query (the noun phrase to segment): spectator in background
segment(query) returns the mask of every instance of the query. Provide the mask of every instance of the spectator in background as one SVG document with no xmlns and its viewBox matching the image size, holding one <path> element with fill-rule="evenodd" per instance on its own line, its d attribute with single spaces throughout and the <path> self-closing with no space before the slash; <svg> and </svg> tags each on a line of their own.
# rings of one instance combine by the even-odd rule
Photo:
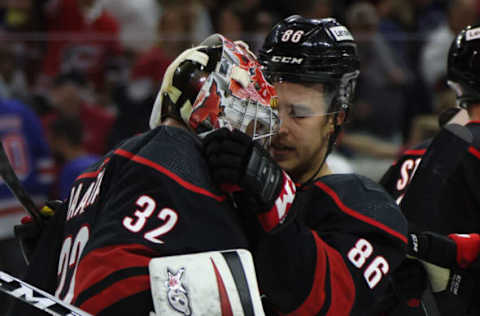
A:
<svg viewBox="0 0 480 316">
<path fill-rule="evenodd" d="M 49 131 L 49 142 L 52 152 L 57 159 L 63 162 L 57 178 L 58 182 L 57 184 L 58 198 L 62 200 L 66 199 L 75 180 L 87 167 L 99 160 L 100 156 L 88 153 L 85 149 L 83 142 L 83 126 L 80 120 L 73 118 L 59 116 L 51 123 Z"/>
<path fill-rule="evenodd" d="M 391 50 L 378 29 L 378 16 L 375 8 L 371 3 L 361 2 L 352 5 L 346 13 L 347 23 L 357 41 L 361 67 L 357 93 L 358 98 L 352 116 L 352 124 L 351 131 L 361 131 L 386 140 L 399 142 L 402 124 L 401 119 L 406 101 L 403 89 L 410 75 L 402 68 L 396 58 L 395 52 Z"/>
<path fill-rule="evenodd" d="M 476 10 L 476 0 L 452 0 L 448 10 L 448 15 L 447 20 L 439 26 L 431 33 L 426 42 L 421 57 L 421 70 L 425 81 L 432 92 L 436 92 L 447 89 L 445 84 L 446 68 L 445 66 L 447 61 L 448 50 L 452 41 L 457 33 L 462 29 L 468 25 L 474 24 L 478 18 Z"/>
<path fill-rule="evenodd" d="M 7 155 L 13 168 L 26 190 L 38 205 L 42 205 L 46 199 L 53 179 L 52 168 L 53 164 L 40 122 L 33 112 L 25 105 L 16 101 L 0 100 L 0 138 Z M 13 236 L 13 228 L 26 214 L 22 206 L 12 194 L 5 183 L 0 181 L 0 269 L 16 276 L 22 276 L 26 266 L 18 245 Z M 8 306 L 6 296 L 0 295 L 0 316 L 5 312 Z"/>
<path fill-rule="evenodd" d="M 426 36 L 434 29 L 445 21 L 445 9 L 439 1 L 429 0 L 377 0 L 376 7 L 380 18 L 379 25 L 379 30 L 390 47 L 395 53 L 402 68 L 407 70 L 410 74 L 409 79 L 404 89 L 406 102 L 405 109 L 401 119 L 403 121 L 402 128 L 402 138 L 404 142 L 411 137 L 411 134 L 413 121 L 418 115 L 431 114 L 433 109 L 432 100 L 432 96 L 425 83 L 420 73 L 420 56 Z"/>
<path fill-rule="evenodd" d="M 43 59 L 43 55 L 46 42 L 44 37 L 37 33 L 45 31 L 45 23 L 43 13 L 43 7 L 48 0 L 12 0 L 10 1 L 2 1 L 0 5 L 0 59 L 1 67 L 0 72 L 2 75 L 0 86 L 0 96 L 4 98 L 10 98 L 17 99 L 27 104 L 31 102 L 31 86 L 41 69 L 40 64 Z"/>
<path fill-rule="evenodd" d="M 198 0 L 165 0 L 161 2 L 162 6 L 162 12 L 159 23 L 160 30 L 159 35 L 160 44 L 164 49 L 168 57 L 172 60 L 185 49 L 190 48 L 193 43 L 197 43 L 198 39 L 202 39 L 212 33 L 213 29 L 207 8 Z"/>
<path fill-rule="evenodd" d="M 97 92 L 102 91 L 105 85 L 105 80 L 109 76 L 108 71 L 116 66 L 115 64 L 122 51 L 119 41 L 119 27 L 117 22 L 103 7 L 102 1 L 90 0 L 50 0 L 46 7 L 48 26 L 49 39 L 43 67 L 44 75 L 40 83 L 41 85 L 48 84 L 49 80 L 61 73 L 72 71 L 80 71 L 87 74 L 88 78 L 93 81 Z"/>
<path fill-rule="evenodd" d="M 106 9 L 111 15 L 115 17 L 119 25 L 119 39 L 123 48 L 134 55 L 145 51 L 155 44 L 158 35 L 157 24 L 161 16 L 160 1 L 154 0 L 102 0 Z"/>
<path fill-rule="evenodd" d="M 28 102 L 30 98 L 30 94 L 26 76 L 22 68 L 18 66 L 16 53 L 17 49 L 23 49 L 20 46 L 6 41 L 1 43 L 0 48 L 0 98 L 5 99 L 15 99 L 20 100 L 23 102 Z"/>
<path fill-rule="evenodd" d="M 157 22 L 157 37 L 154 45 L 144 52 L 139 54 L 134 61 L 130 72 L 129 81 L 115 90 L 114 99 L 118 114 L 108 143 L 112 146 L 116 145 L 122 140 L 135 134 L 148 130 L 148 125 L 144 118 L 148 116 L 152 109 L 152 105 L 166 69 L 174 57 L 193 43 L 197 37 L 202 38 L 213 32 L 207 11 L 200 1 L 192 0 L 167 0 L 162 3 L 160 18 Z"/>
<path fill-rule="evenodd" d="M 331 0 L 309 0 L 305 1 L 300 1 L 296 2 L 293 8 L 299 14 L 308 18 L 318 18 L 316 19 L 324 18 L 332 16 L 333 9 Z"/>
<path fill-rule="evenodd" d="M 84 76 L 77 72 L 71 72 L 57 76 L 50 91 L 50 97 L 53 107 L 53 111 L 49 114 L 44 116 L 42 120 L 45 127 L 48 131 L 51 123 L 58 117 L 61 116 L 80 120 L 83 124 L 85 128 L 84 143 L 87 152 L 95 154 L 103 154 L 110 148 L 107 148 L 107 140 L 116 116 L 113 111 L 100 106 L 92 99 L 92 94 L 89 90 L 88 84 Z"/>
<path fill-rule="evenodd" d="M 229 38 L 231 38 L 235 40 L 239 39 L 243 39 L 245 30 L 240 7 L 238 3 L 232 2 L 225 4 L 221 7 L 216 15 L 215 24 L 214 22 L 216 32 L 223 34 Z"/>
</svg>

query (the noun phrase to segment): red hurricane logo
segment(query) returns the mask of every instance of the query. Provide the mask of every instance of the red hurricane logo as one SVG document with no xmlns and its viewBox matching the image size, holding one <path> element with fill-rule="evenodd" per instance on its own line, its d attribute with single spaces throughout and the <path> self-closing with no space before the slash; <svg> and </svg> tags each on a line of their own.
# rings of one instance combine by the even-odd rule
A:
<svg viewBox="0 0 480 316">
<path fill-rule="evenodd" d="M 193 111 L 190 118 L 190 123 L 192 127 L 196 129 L 201 123 L 208 119 L 214 128 L 218 128 L 218 116 L 220 112 L 220 106 L 221 96 L 217 90 L 217 83 L 213 79 L 207 94 L 204 89 L 201 90 L 193 106 Z"/>
</svg>

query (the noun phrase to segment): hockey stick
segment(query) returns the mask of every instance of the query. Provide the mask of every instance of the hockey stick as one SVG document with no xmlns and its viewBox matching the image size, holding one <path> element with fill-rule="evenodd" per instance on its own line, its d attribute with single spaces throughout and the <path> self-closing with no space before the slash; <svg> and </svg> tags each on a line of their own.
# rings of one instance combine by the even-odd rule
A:
<svg viewBox="0 0 480 316">
<path fill-rule="evenodd" d="M 43 291 L 27 283 L 4 272 L 0 271 L 0 291 L 1 291 L 34 307 L 55 316 L 92 316 L 92 315 L 78 308 L 63 302 L 58 298 Z"/>
<path fill-rule="evenodd" d="M 465 127 L 458 124 L 448 124 L 442 129 L 432 141 L 421 161 L 413 177 L 411 182 L 408 186 L 404 197 L 400 204 L 402 211 L 411 225 L 412 223 L 415 231 L 438 231 L 438 223 L 434 220 L 441 220 L 441 210 L 438 206 L 439 202 L 439 195 L 443 186 L 467 152 L 467 150 L 473 139 L 471 132 Z"/>
<path fill-rule="evenodd" d="M 0 176 L 2 177 L 12 193 L 13 193 L 26 211 L 30 214 L 37 225 L 40 226 L 44 223 L 43 222 L 41 215 L 32 199 L 28 193 L 26 192 L 17 176 L 16 175 L 9 161 L 3 146 L 3 142 L 0 142 Z"/>
</svg>

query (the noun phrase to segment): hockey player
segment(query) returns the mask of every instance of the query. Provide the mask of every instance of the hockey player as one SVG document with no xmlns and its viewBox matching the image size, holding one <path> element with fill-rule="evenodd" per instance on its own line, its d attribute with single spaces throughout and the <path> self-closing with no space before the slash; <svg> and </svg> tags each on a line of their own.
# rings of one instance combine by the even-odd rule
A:
<svg viewBox="0 0 480 316">
<path fill-rule="evenodd" d="M 320 19 L 308 19 L 295 15 L 287 18 L 275 25 L 265 41 L 259 58 L 265 67 L 267 78 L 276 88 L 279 99 L 278 108 L 281 121 L 279 133 L 272 138 L 271 156 L 242 132 L 220 129 L 210 134 L 204 140 L 208 161 L 214 180 L 233 195 L 243 216 L 257 232 L 251 234 L 257 241 L 254 258 L 261 291 L 265 295 L 264 308 L 274 314 L 303 315 L 370 315 L 372 307 L 387 292 L 389 273 L 399 265 L 405 255 L 407 224 L 395 202 L 378 184 L 362 176 L 353 174 L 332 174 L 325 161 L 346 118 L 352 99 L 359 67 L 356 45 L 348 29 L 332 18 Z"/>
<path fill-rule="evenodd" d="M 480 175 L 480 73 L 480 61 L 477 56 L 480 51 L 480 37 L 475 36 L 480 32 L 480 25 L 467 27 L 460 32 L 452 43 L 449 52 L 447 70 L 447 82 L 457 95 L 457 104 L 468 111 L 470 119 L 466 126 L 473 133 L 474 139 L 468 153 L 452 176 L 448 180 L 447 184 L 439 195 L 438 206 L 447 211 L 443 212 L 440 221 L 436 221 L 433 229 L 437 232 L 445 234 L 454 233 L 468 233 L 480 231 L 480 195 L 478 190 Z M 387 171 L 380 182 L 397 200 L 401 199 L 419 163 L 429 144 L 429 140 L 408 151 Z M 454 208 L 455 212 L 449 211 Z"/>
<path fill-rule="evenodd" d="M 148 315 L 153 309 L 148 272 L 148 264 L 151 258 L 215 250 L 249 247 L 242 224 L 226 196 L 212 183 L 202 151 L 202 144 L 198 136 L 224 126 L 246 131 L 255 138 L 267 140 L 278 126 L 278 118 L 269 103 L 275 100 L 273 87 L 264 80 L 257 61 L 244 44 L 237 44 L 217 34 L 207 39 L 199 46 L 183 52 L 168 68 L 150 118 L 150 131 L 128 139 L 79 176 L 71 189 L 66 211 L 57 268 L 55 287 L 53 291 L 57 297 L 95 315 Z M 35 253 L 31 266 L 35 266 L 35 258 L 41 250 Z M 189 303 L 181 300 L 180 305 Z"/>
<path fill-rule="evenodd" d="M 438 199 L 432 207 L 438 209 L 438 215 L 427 223 L 413 223 L 444 235 L 449 234 L 452 239 L 458 243 L 458 237 L 452 233 L 480 233 L 480 197 L 479 193 L 480 161 L 480 63 L 478 56 L 480 52 L 480 25 L 466 27 L 460 32 L 453 41 L 449 50 L 447 70 L 447 83 L 456 93 L 458 106 L 467 111 L 470 119 L 466 126 L 473 135 L 473 142 L 465 156 L 452 174 L 445 180 L 446 182 L 438 193 Z M 402 157 L 385 173 L 380 182 L 393 197 L 400 203 L 421 160 L 429 145 L 431 140 L 427 140 L 414 148 L 406 151 Z M 442 303 L 449 299 L 445 295 L 438 301 L 442 310 Z M 465 304 L 462 308 L 476 308 Z M 457 307 L 456 314 L 461 315 L 461 311 Z M 479 312 L 471 310 L 472 315 Z M 462 269 L 467 266 L 458 264 Z M 474 261 L 474 257 L 468 261 Z M 464 293 L 468 296 L 472 293 Z M 449 256 L 445 255 L 446 261 Z"/>
</svg>

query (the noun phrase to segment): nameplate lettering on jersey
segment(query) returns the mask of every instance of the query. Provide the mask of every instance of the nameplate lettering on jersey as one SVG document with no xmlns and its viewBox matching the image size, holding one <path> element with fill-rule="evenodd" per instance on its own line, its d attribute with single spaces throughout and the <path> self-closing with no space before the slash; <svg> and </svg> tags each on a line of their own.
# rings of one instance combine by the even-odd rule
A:
<svg viewBox="0 0 480 316">
<path fill-rule="evenodd" d="M 68 221 L 74 217 L 78 215 L 83 213 L 85 209 L 95 203 L 99 194 L 102 181 L 105 172 L 104 168 L 97 176 L 94 181 L 90 181 L 90 183 L 86 183 L 82 182 L 72 187 L 69 198 L 68 210 L 66 220 Z M 89 187 L 83 191 L 84 185 Z"/>
</svg>

